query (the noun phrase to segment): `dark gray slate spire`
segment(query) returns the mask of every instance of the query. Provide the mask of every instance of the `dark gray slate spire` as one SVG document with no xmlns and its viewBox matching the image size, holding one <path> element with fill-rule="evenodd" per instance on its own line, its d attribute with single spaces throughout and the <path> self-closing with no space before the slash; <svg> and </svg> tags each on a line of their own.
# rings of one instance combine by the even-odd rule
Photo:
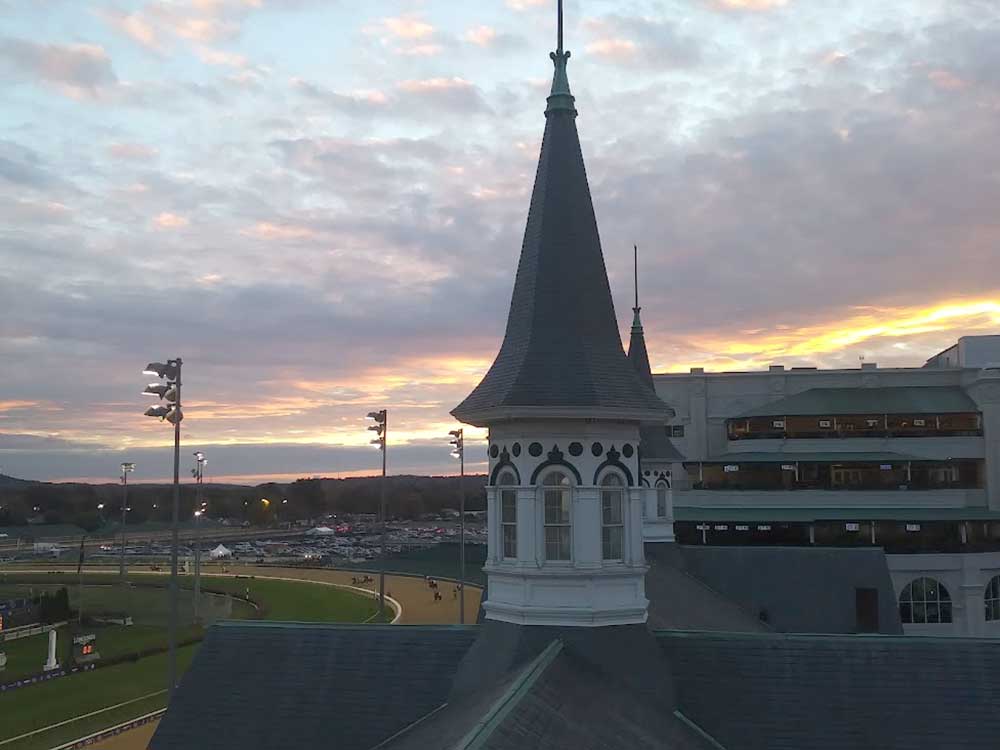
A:
<svg viewBox="0 0 1000 750">
<path fill-rule="evenodd" d="M 628 353 L 628 357 L 638 375 L 650 388 L 654 388 L 654 382 L 652 376 L 640 315 L 641 309 L 639 305 L 638 294 L 637 246 L 634 246 L 635 292 L 635 305 L 633 309 L 634 316 L 631 331 Z"/>
<path fill-rule="evenodd" d="M 495 362 L 475 390 L 451 412 L 459 421 L 483 426 L 498 419 L 531 416 L 583 416 L 662 421 L 670 410 L 635 372 L 622 349 L 576 124 L 575 98 L 571 95 L 566 69 L 570 53 L 560 46 L 551 56 L 556 68 L 546 111 L 546 125 L 504 340 Z"/>
</svg>

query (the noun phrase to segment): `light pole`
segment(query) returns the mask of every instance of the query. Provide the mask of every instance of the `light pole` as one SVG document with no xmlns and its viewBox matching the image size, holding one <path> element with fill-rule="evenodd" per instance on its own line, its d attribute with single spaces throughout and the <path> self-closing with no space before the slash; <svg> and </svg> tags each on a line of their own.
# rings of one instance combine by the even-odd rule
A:
<svg viewBox="0 0 1000 750">
<path fill-rule="evenodd" d="M 386 504 L 386 480 L 387 428 L 387 410 L 383 409 L 376 412 L 370 412 L 367 417 L 374 420 L 375 424 L 369 426 L 368 430 L 377 432 L 378 437 L 370 441 L 372 445 L 376 445 L 382 454 L 382 472 L 380 484 L 381 543 L 381 561 L 379 577 L 379 613 L 383 615 L 385 606 L 385 571 L 387 563 L 386 552 L 387 521 Z"/>
<path fill-rule="evenodd" d="M 199 520 L 204 513 L 206 504 L 203 500 L 203 483 L 204 467 L 207 462 L 204 452 L 198 451 L 193 454 L 196 461 L 196 467 L 191 471 L 196 480 L 196 506 L 194 514 L 195 520 L 194 581 L 193 608 L 194 618 L 197 623 L 199 618 L 200 588 L 200 560 L 201 556 Z"/>
<path fill-rule="evenodd" d="M 149 384 L 143 394 L 158 396 L 164 403 L 158 406 L 151 407 L 145 412 L 146 416 L 155 417 L 168 421 L 174 426 L 174 450 L 171 567 L 169 591 L 169 612 L 168 635 L 169 656 L 168 679 L 168 700 L 172 698 L 176 684 L 177 664 L 178 594 L 178 535 L 180 490 L 179 479 L 180 447 L 180 424 L 183 418 L 181 407 L 181 375 L 182 359 L 169 359 L 165 364 L 156 362 L 148 364 L 143 374 L 155 375 L 165 382 Z"/>
<path fill-rule="evenodd" d="M 134 471 L 136 464 L 131 462 L 123 462 L 121 465 L 121 481 L 123 490 L 122 501 L 121 536 L 120 571 L 120 577 L 124 586 L 126 580 L 126 563 L 125 559 L 126 551 L 126 524 L 127 502 L 127 478 L 128 474 Z"/>
<path fill-rule="evenodd" d="M 460 624 L 464 624 L 465 620 L 464 593 L 465 571 L 465 507 L 464 484 L 464 430 L 460 428 L 449 433 L 452 438 L 451 443 L 453 447 L 452 456 L 460 459 L 459 494 L 460 532 L 460 544 L 459 565 L 460 569 L 459 596 L 459 605 L 460 611 L 459 618 Z"/>
</svg>

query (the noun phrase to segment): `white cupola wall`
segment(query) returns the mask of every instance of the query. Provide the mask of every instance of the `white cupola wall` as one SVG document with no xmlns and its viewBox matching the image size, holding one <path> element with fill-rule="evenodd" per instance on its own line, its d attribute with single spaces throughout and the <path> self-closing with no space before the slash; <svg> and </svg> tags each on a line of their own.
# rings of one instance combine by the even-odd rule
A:
<svg viewBox="0 0 1000 750">
<path fill-rule="evenodd" d="M 488 597 L 483 607 L 489 619 L 528 625 L 596 626 L 644 623 L 647 603 L 644 591 L 643 507 L 652 491 L 640 487 L 638 457 L 639 428 L 637 423 L 576 420 L 538 421 L 510 421 L 492 427 L 489 446 L 490 477 L 487 489 L 489 521 L 489 551 L 485 569 L 489 580 Z"/>
</svg>

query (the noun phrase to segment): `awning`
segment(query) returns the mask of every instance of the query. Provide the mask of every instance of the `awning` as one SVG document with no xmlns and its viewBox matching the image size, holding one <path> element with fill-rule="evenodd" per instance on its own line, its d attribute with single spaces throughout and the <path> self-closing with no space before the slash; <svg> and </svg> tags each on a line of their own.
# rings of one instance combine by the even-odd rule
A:
<svg viewBox="0 0 1000 750">
<path fill-rule="evenodd" d="M 843 388 L 815 388 L 781 399 L 760 405 L 742 413 L 737 417 L 792 416 L 815 416 L 877 414 L 967 413 L 980 411 L 974 401 L 960 387 L 933 386 L 929 387 Z"/>
<path fill-rule="evenodd" d="M 674 519 L 679 522 L 746 522 L 755 523 L 778 522 L 807 523 L 829 521 L 932 521 L 1000 521 L 1000 513 L 983 508 L 870 507 L 862 508 L 810 508 L 796 507 L 710 508 L 686 506 L 674 506 Z"/>
</svg>

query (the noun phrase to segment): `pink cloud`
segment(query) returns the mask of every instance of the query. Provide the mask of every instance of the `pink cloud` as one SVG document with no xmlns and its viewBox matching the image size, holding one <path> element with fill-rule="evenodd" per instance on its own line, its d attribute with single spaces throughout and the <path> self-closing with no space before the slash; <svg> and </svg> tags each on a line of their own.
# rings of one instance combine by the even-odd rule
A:
<svg viewBox="0 0 1000 750">
<path fill-rule="evenodd" d="M 637 49 L 637 45 L 631 40 L 620 38 L 606 38 L 599 39 L 587 45 L 586 49 L 590 53 L 602 58 L 621 62 L 630 60 L 635 56 Z"/>
<path fill-rule="evenodd" d="M 465 33 L 462 38 L 466 41 L 485 48 L 495 41 L 497 34 L 496 30 L 489 26 L 482 25 L 468 29 Z"/>
<path fill-rule="evenodd" d="M 153 222 L 156 227 L 163 230 L 172 230 L 181 229 L 187 227 L 190 223 L 188 219 L 182 216 L 168 212 L 164 212 L 156 216 Z"/>
</svg>

